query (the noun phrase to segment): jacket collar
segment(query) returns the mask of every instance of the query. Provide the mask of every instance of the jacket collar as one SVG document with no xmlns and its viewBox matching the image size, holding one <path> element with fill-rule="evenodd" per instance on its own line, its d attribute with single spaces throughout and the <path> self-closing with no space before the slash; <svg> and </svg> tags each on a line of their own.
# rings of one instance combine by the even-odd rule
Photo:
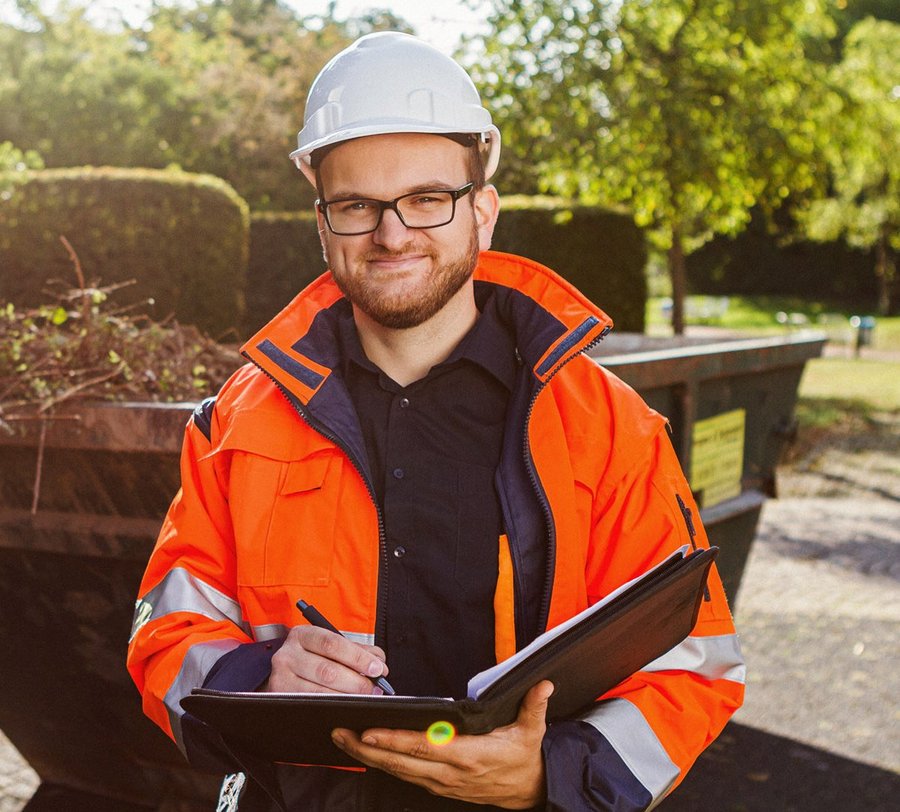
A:
<svg viewBox="0 0 900 812">
<path fill-rule="evenodd" d="M 514 330 L 520 357 L 532 370 L 536 382 L 544 383 L 568 360 L 605 335 L 613 325 L 610 318 L 559 275 L 538 263 L 518 256 L 489 251 L 481 253 L 474 277 L 477 285 L 496 285 L 499 313 Z M 322 387 L 338 362 L 338 342 L 334 339 L 338 318 L 345 317 L 350 306 L 337 287 L 329 273 L 325 273 L 304 290 L 281 312 L 242 347 L 242 353 L 259 367 L 290 395 L 307 404 Z"/>
</svg>

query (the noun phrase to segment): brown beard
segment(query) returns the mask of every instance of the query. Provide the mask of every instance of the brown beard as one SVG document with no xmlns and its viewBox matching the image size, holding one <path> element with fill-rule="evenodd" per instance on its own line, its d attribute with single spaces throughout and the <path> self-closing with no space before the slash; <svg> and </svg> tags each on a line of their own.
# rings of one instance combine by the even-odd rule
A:
<svg viewBox="0 0 900 812">
<path fill-rule="evenodd" d="M 429 286 L 418 298 L 404 300 L 397 296 L 388 297 L 379 294 L 376 287 L 369 284 L 363 275 L 335 276 L 335 281 L 342 292 L 351 302 L 376 323 L 390 329 L 408 329 L 422 324 L 440 311 L 470 278 L 477 264 L 479 247 L 477 231 L 473 228 L 465 253 L 440 266 L 433 267 L 428 278 Z M 361 259 L 361 266 L 369 261 L 404 255 L 412 248 L 393 252 L 370 252 Z"/>
</svg>

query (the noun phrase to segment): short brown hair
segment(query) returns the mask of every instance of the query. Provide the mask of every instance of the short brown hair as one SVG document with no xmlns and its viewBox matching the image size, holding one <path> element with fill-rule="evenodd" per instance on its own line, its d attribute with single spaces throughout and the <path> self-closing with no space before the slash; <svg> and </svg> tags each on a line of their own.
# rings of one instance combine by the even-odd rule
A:
<svg viewBox="0 0 900 812">
<path fill-rule="evenodd" d="M 469 133 L 451 133 L 441 135 L 457 142 L 467 148 L 466 165 L 468 180 L 473 182 L 475 191 L 482 189 L 486 182 L 484 163 L 480 148 L 481 144 L 477 135 Z M 325 199 L 324 190 L 321 183 L 319 169 L 322 161 L 330 151 L 343 142 L 339 142 L 313 151 L 310 156 L 310 163 L 316 174 L 316 187 L 319 199 Z"/>
</svg>

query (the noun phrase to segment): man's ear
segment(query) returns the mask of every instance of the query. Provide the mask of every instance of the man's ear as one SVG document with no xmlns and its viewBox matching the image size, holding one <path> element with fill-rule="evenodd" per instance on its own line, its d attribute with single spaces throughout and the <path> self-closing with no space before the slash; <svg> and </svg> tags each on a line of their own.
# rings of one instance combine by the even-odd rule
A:
<svg viewBox="0 0 900 812">
<path fill-rule="evenodd" d="M 303 174 L 312 186 L 316 189 L 316 175 L 315 171 L 309 163 L 301 158 L 296 158 L 295 163 L 297 167 Z"/>
<path fill-rule="evenodd" d="M 487 184 L 475 194 L 474 206 L 479 243 L 479 249 L 483 251 L 489 249 L 491 245 L 493 232 L 499 215 L 500 207 L 499 194 L 493 185 Z"/>
<path fill-rule="evenodd" d="M 330 266 L 326 241 L 326 235 L 327 225 L 320 209 L 316 205 L 315 210 L 317 222 L 317 227 L 324 260 L 327 268 Z"/>
</svg>

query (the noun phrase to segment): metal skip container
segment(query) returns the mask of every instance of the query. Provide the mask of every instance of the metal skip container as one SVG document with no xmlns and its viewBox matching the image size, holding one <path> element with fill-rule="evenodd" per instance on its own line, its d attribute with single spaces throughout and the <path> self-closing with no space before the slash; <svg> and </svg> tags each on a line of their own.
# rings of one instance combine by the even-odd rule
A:
<svg viewBox="0 0 900 812">
<path fill-rule="evenodd" d="M 142 714 L 140 697 L 123 665 L 138 587 L 164 514 L 179 485 L 179 455 L 182 433 L 193 406 L 153 404 L 82 404 L 50 420 L 23 421 L 24 430 L 10 437 L 0 431 L 0 652 L 0 728 L 43 781 L 25 809 L 29 812 L 64 810 L 71 812 L 214 809 L 219 780 L 192 770 L 171 741 Z M 198 806 L 183 806 L 193 798 Z"/>
<path fill-rule="evenodd" d="M 820 356 L 827 339 L 820 333 L 791 333 L 772 337 L 711 339 L 683 337 L 659 338 L 635 334 L 610 335 L 592 351 L 592 357 L 638 391 L 649 405 L 669 419 L 672 441 L 697 502 L 711 543 L 721 548 L 717 563 L 730 603 L 736 602 L 742 575 L 764 500 L 776 495 L 776 467 L 784 447 L 796 434 L 795 407 L 800 379 L 807 361 Z"/>
<path fill-rule="evenodd" d="M 173 744 L 141 713 L 140 698 L 124 668 L 124 658 L 138 586 L 163 515 L 179 484 L 178 461 L 182 434 L 193 404 L 84 404 L 52 419 L 25 421 L 13 435 L 0 435 L 0 728 L 43 781 L 26 811 L 59 810 L 189 812 L 212 809 L 220 779 L 191 770 Z M 797 387 L 806 361 L 822 353 L 823 336 L 703 342 L 612 334 L 593 351 L 593 357 L 639 391 L 652 406 L 670 419 L 673 442 L 699 501 L 711 541 L 721 547 L 719 570 L 734 601 L 764 499 L 775 492 L 774 473 L 780 450 L 792 432 Z"/>
</svg>

